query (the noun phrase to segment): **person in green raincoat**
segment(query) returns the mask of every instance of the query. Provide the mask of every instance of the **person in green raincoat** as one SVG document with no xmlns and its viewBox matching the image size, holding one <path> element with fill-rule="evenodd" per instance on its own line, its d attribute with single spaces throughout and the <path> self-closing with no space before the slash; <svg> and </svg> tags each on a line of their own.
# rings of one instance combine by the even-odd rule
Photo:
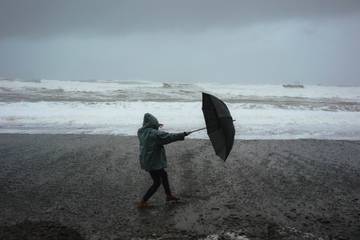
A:
<svg viewBox="0 0 360 240">
<path fill-rule="evenodd" d="M 167 133 L 158 129 L 162 126 L 154 116 L 149 113 L 145 113 L 143 121 L 143 126 L 138 130 L 137 135 L 139 140 L 140 146 L 140 155 L 139 157 L 141 168 L 149 172 L 153 182 L 152 186 L 148 190 L 138 204 L 138 208 L 145 208 L 149 206 L 147 202 L 151 197 L 157 190 L 162 182 L 166 195 L 166 201 L 178 201 L 179 199 L 175 197 L 172 193 L 170 189 L 167 172 L 164 170 L 167 166 L 167 162 L 164 145 L 180 140 L 184 140 L 185 136 L 190 134 L 186 132 L 178 133 Z"/>
</svg>

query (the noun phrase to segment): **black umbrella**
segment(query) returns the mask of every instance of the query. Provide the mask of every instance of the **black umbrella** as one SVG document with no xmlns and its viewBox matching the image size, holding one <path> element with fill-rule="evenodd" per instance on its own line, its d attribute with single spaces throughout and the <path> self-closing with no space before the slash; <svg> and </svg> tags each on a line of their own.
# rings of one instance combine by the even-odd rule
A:
<svg viewBox="0 0 360 240">
<path fill-rule="evenodd" d="M 206 125 L 207 133 L 210 139 L 216 154 L 225 161 L 227 158 L 232 148 L 234 140 L 235 131 L 232 118 L 230 112 L 227 107 L 225 103 L 216 97 L 212 95 L 206 93 L 202 93 L 202 109 L 205 120 Z M 205 129 L 206 128 L 202 128 L 189 132 L 191 133 Z"/>
</svg>

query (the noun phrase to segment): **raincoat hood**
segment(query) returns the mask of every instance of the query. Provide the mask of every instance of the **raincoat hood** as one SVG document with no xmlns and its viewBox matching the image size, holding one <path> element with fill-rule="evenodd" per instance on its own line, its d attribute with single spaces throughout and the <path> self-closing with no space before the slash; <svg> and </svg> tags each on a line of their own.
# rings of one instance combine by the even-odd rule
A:
<svg viewBox="0 0 360 240">
<path fill-rule="evenodd" d="M 151 114 L 150 113 L 146 113 L 144 116 L 142 129 L 143 128 L 149 128 L 158 129 L 160 125 L 156 117 L 155 117 Z"/>
<path fill-rule="evenodd" d="M 158 129 L 160 125 L 157 119 L 150 113 L 145 113 L 143 121 L 143 126 L 138 130 L 137 134 L 139 141 L 140 153 L 139 157 L 141 168 L 147 171 L 156 170 L 162 169 L 167 167 L 167 160 L 164 145 L 177 141 L 184 140 L 185 133 L 168 133 L 163 131 L 159 131 Z"/>
</svg>

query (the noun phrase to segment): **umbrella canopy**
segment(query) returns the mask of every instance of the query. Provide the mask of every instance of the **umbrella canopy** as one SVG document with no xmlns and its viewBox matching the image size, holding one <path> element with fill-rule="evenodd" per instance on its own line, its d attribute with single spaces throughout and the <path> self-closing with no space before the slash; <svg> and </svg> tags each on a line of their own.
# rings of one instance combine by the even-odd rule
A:
<svg viewBox="0 0 360 240">
<path fill-rule="evenodd" d="M 227 107 L 225 103 L 216 97 L 212 95 L 206 93 L 202 93 L 202 109 L 205 120 L 206 125 L 207 133 L 210 139 L 216 154 L 225 161 L 227 158 L 232 148 L 234 140 L 235 131 L 232 118 L 230 112 Z"/>
</svg>

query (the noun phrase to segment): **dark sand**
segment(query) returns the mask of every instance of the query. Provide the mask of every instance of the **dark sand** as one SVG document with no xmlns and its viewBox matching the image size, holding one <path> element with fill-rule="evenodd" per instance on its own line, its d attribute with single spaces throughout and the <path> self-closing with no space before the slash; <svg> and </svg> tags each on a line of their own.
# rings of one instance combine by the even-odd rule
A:
<svg viewBox="0 0 360 240">
<path fill-rule="evenodd" d="M 155 206 L 147 210 L 136 210 L 135 204 L 151 183 L 149 175 L 138 167 L 138 143 L 136 137 L 127 137 L 96 135 L 36 135 L 0 134 L 0 239 L 203 239 L 212 234 L 219 234 L 218 239 L 240 239 L 239 234 L 251 239 L 360 239 L 360 141 L 288 140 L 236 141 L 231 155 L 225 163 L 215 156 L 208 140 L 188 140 L 167 145 L 170 183 L 174 191 L 183 201 L 178 204 L 166 204 L 163 189 L 159 190 L 150 202 Z"/>
</svg>

